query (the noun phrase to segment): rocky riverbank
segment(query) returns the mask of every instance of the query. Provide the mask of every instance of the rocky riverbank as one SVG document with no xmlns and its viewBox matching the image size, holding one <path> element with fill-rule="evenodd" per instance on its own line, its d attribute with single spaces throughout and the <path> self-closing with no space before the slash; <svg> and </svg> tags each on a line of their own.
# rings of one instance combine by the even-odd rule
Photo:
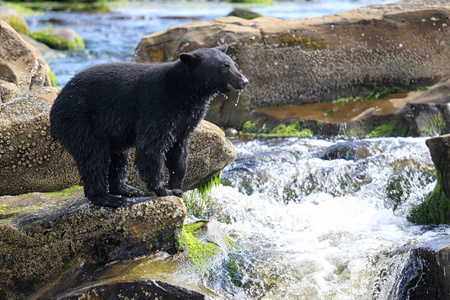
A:
<svg viewBox="0 0 450 300">
<path fill-rule="evenodd" d="M 212 21 L 203 21 L 175 27 L 143 37 L 136 49 L 136 61 L 153 61 L 176 60 L 178 53 L 201 47 L 209 47 L 224 43 L 230 44 L 230 54 L 243 74 L 248 74 L 250 85 L 240 96 L 239 104 L 236 108 L 237 94 L 228 99 L 219 97 L 213 103 L 206 118 L 223 127 L 240 127 L 253 110 L 289 104 L 298 104 L 322 102 L 349 97 L 357 98 L 365 89 L 377 87 L 399 87 L 409 90 L 435 83 L 450 73 L 448 58 L 450 54 L 449 25 L 450 8 L 447 1 L 419 1 L 367 6 L 356 10 L 318 18 L 283 20 L 265 17 L 248 20 L 232 17 L 219 18 Z"/>
</svg>

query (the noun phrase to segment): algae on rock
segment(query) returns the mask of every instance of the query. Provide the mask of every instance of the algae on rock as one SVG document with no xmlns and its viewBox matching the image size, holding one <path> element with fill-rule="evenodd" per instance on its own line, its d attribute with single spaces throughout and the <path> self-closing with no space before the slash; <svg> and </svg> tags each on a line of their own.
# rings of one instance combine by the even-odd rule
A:
<svg viewBox="0 0 450 300">
<path fill-rule="evenodd" d="M 430 150 L 431 156 L 436 169 L 437 179 L 437 183 L 433 191 L 425 201 L 413 209 L 408 218 L 409 221 L 423 225 L 429 225 L 450 224 L 450 141 L 450 134 L 445 135 L 433 138 L 427 140 L 426 143 Z"/>
</svg>

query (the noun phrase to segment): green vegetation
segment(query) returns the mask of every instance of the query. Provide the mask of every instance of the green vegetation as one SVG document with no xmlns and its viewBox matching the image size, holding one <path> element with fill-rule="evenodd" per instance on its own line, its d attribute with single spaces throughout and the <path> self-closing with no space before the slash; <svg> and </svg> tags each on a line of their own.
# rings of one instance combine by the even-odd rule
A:
<svg viewBox="0 0 450 300">
<path fill-rule="evenodd" d="M 283 43 L 291 45 L 300 45 L 305 47 L 308 48 L 322 49 L 326 48 L 326 44 L 322 42 L 318 42 L 310 39 L 311 38 L 307 38 L 299 36 L 298 37 L 289 35 L 285 35 L 278 38 Z"/>
<path fill-rule="evenodd" d="M 75 186 L 72 186 L 63 190 L 54 192 L 50 192 L 42 193 L 43 195 L 48 196 L 56 196 L 67 195 L 74 191 L 75 190 L 82 188 L 82 186 L 77 185 L 73 185 Z"/>
<path fill-rule="evenodd" d="M 446 125 L 442 118 L 443 117 L 439 114 L 438 114 L 425 121 L 427 122 L 428 128 L 419 131 L 425 135 L 427 135 L 444 134 Z"/>
<path fill-rule="evenodd" d="M 440 176 L 438 174 L 438 180 L 436 185 L 433 191 L 424 202 L 413 209 L 408 217 L 408 220 L 414 223 L 422 225 L 429 225 L 450 224 L 450 199 L 447 198 L 443 189 Z"/>
<path fill-rule="evenodd" d="M 190 193 L 185 193 L 182 197 L 187 209 L 189 214 L 197 218 L 208 218 L 211 207 L 211 191 L 214 186 L 218 186 L 221 181 L 221 171 L 206 181 L 199 185 L 195 190 Z"/>
<path fill-rule="evenodd" d="M 301 129 L 300 123 L 297 121 L 293 122 L 289 125 L 281 124 L 277 126 L 271 130 L 266 127 L 265 124 L 260 124 L 257 122 L 254 123 L 250 121 L 246 121 L 243 125 L 240 134 L 245 136 L 264 137 L 310 137 L 313 135 L 312 131 L 308 128 Z"/>
<path fill-rule="evenodd" d="M 26 24 L 20 18 L 12 16 L 8 16 L 5 21 L 16 31 L 19 33 L 21 33 L 27 35 L 29 34 L 29 30 Z"/>
<path fill-rule="evenodd" d="M 77 34 L 74 40 L 67 41 L 63 41 L 60 37 L 53 36 L 50 34 L 52 30 L 51 28 L 41 31 L 37 31 L 30 33 L 30 37 L 31 37 L 37 41 L 45 44 L 51 48 L 61 50 L 80 50 L 84 49 L 85 45 L 83 40 Z"/>
<path fill-rule="evenodd" d="M 248 10 L 241 9 L 237 9 L 233 11 L 227 16 L 233 16 L 248 20 L 250 20 L 256 18 L 261 17 L 263 16 L 259 14 Z"/>
<path fill-rule="evenodd" d="M 214 254 L 219 252 L 220 250 L 216 244 L 207 242 L 202 244 L 196 237 L 196 235 L 200 234 L 202 230 L 205 225 L 205 222 L 194 222 L 196 223 L 185 224 L 182 229 L 181 236 L 179 239 L 179 244 L 188 252 L 188 256 L 195 265 L 201 266 L 205 266 L 208 261 L 210 261 Z"/>
<path fill-rule="evenodd" d="M 362 99 L 367 100 L 375 100 L 379 99 L 384 98 L 392 94 L 403 93 L 401 92 L 406 92 L 406 90 L 396 86 L 390 87 L 379 87 L 378 88 L 376 84 L 374 84 L 372 89 L 364 88 L 361 90 L 360 95 Z"/>
<path fill-rule="evenodd" d="M 57 84 L 56 83 L 56 77 L 54 73 L 55 72 L 49 71 L 47 72 L 49 73 L 47 73 L 50 79 L 50 80 L 52 87 L 57 88 L 58 88 Z"/>
<path fill-rule="evenodd" d="M 404 125 L 402 126 L 401 120 L 399 121 L 394 121 L 388 124 L 383 124 L 375 128 L 369 133 L 369 137 L 392 137 L 407 136 L 409 132 L 409 128 Z"/>
<path fill-rule="evenodd" d="M 107 6 L 108 1 L 104 0 L 90 0 L 76 1 L 72 0 L 66 1 L 35 1 L 30 0 L 23 2 L 13 2 L 12 4 L 15 8 L 19 6 L 21 7 L 19 12 L 24 11 L 29 12 L 42 11 L 46 11 L 50 10 L 55 11 L 69 11 L 80 12 L 84 11 L 97 12 L 105 12 L 109 11 L 108 4 Z"/>
</svg>

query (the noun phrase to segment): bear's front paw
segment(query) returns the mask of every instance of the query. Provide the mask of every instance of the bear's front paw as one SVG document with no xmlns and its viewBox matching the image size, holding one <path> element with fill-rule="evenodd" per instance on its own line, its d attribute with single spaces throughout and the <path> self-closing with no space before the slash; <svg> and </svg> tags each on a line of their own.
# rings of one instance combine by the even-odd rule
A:
<svg viewBox="0 0 450 300">
<path fill-rule="evenodd" d="M 110 194 L 115 195 L 119 195 L 129 197 L 140 197 L 144 195 L 144 192 L 132 186 L 125 184 L 123 184 L 119 186 L 110 186 Z"/>
<path fill-rule="evenodd" d="M 181 197 L 183 193 L 184 192 L 180 189 L 173 189 L 172 192 L 173 195 L 179 197 Z"/>
<path fill-rule="evenodd" d="M 162 186 L 164 187 L 159 187 L 155 189 L 155 192 L 158 197 L 167 196 L 172 195 L 172 191 L 167 188 L 168 187 Z"/>
</svg>

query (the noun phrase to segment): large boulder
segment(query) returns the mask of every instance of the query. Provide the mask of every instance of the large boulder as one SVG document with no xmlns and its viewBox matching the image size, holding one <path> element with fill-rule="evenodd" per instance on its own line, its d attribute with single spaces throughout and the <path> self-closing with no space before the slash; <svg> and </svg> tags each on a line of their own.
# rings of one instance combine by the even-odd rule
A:
<svg viewBox="0 0 450 300">
<path fill-rule="evenodd" d="M 49 124 L 49 111 L 55 95 L 51 93 L 39 94 L 24 96 L 4 104 L 0 104 L 0 178 L 0 195 L 13 195 L 31 192 L 42 192 L 57 191 L 71 186 L 80 184 L 80 179 L 73 159 L 58 143 L 51 138 Z M 187 173 L 183 185 L 184 190 L 192 189 L 214 176 L 235 159 L 236 153 L 234 147 L 219 128 L 213 124 L 203 120 L 191 136 L 189 157 Z M 130 174 L 129 183 L 145 190 L 145 186 L 138 176 L 133 164 Z M 42 99 L 45 95 L 48 98 Z"/>
<path fill-rule="evenodd" d="M 155 198 L 118 209 L 105 208 L 92 205 L 83 195 L 83 190 L 79 188 L 58 193 L 43 194 L 35 193 L 19 196 L 0 196 L 0 291 L 0 299 L 23 299 L 43 288 L 40 293 L 48 296 L 36 297 L 40 299 L 54 299 L 57 294 L 66 292 L 80 283 L 82 275 L 87 273 L 92 277 L 96 269 L 111 262 L 124 261 L 147 255 L 159 250 L 174 254 L 180 247 L 178 242 L 186 213 L 186 209 L 181 199 L 173 196 Z M 133 291 L 131 286 L 129 292 Z"/>
<path fill-rule="evenodd" d="M 37 51 L 29 44 L 9 25 L 0 19 L 0 38 L 1 42 L 0 47 L 0 103 L 5 103 L 25 94 L 43 93 L 41 90 L 51 86 L 50 78 L 44 65 L 38 59 Z"/>
<path fill-rule="evenodd" d="M 251 20 L 229 17 L 177 26 L 143 37 L 136 49 L 136 61 L 163 61 L 177 59 L 179 52 L 187 52 L 199 47 L 210 47 L 225 43 L 230 44 L 229 54 L 236 62 L 239 69 L 249 78 L 250 84 L 240 97 L 239 105 L 235 107 L 238 96 L 234 95 L 227 99 L 219 96 L 212 104 L 207 119 L 221 126 L 238 126 L 252 109 L 281 105 L 319 102 L 356 95 L 363 89 L 384 86 L 416 87 L 433 83 L 450 73 L 448 58 L 450 54 L 450 3 L 445 0 L 423 0 L 382 5 L 374 5 L 325 17 L 289 20 L 269 18 L 258 18 Z"/>
</svg>

